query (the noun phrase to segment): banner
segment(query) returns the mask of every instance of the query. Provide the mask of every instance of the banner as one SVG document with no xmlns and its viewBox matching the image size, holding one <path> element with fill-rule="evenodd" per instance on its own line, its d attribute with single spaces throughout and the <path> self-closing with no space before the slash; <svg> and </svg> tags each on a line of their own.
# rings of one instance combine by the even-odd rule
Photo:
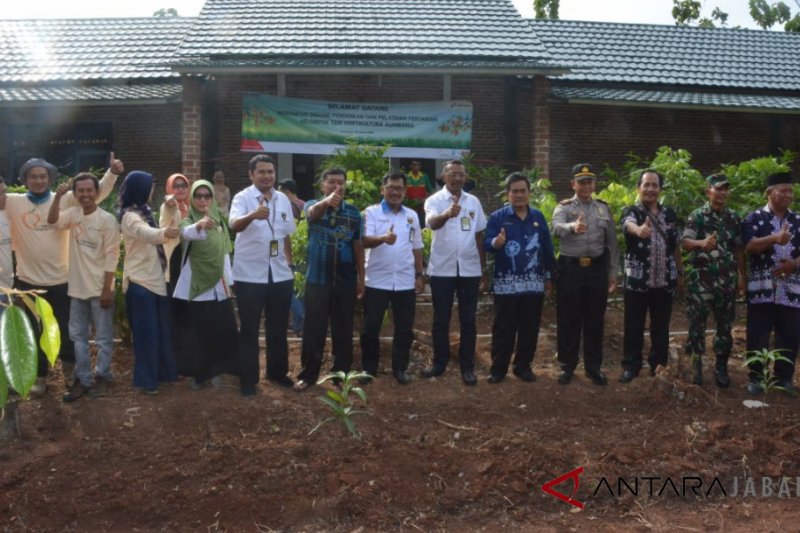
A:
<svg viewBox="0 0 800 533">
<path fill-rule="evenodd" d="M 437 159 L 459 158 L 471 148 L 472 104 L 466 101 L 405 103 L 331 102 L 280 97 L 257 93 L 246 93 L 243 99 L 242 136 L 241 150 L 245 152 L 268 152 L 330 155 L 350 141 L 366 144 L 388 144 L 392 147 L 386 152 L 385 157 L 413 157 Z"/>
</svg>

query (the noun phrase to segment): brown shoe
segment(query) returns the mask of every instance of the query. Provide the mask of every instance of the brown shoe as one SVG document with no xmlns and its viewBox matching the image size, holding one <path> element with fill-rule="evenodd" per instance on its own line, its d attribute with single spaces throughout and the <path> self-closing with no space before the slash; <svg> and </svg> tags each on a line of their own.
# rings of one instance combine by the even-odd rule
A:
<svg viewBox="0 0 800 533">
<path fill-rule="evenodd" d="M 80 381 L 76 381 L 69 389 L 67 393 L 62 398 L 65 403 L 69 403 L 73 402 L 77 400 L 86 394 L 89 390 L 89 388 L 83 386 Z"/>
</svg>

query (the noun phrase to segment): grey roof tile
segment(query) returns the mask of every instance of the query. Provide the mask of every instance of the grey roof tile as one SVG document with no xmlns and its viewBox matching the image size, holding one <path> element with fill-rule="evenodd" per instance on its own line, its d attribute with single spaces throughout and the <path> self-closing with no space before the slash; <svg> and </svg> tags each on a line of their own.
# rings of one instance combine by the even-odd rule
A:
<svg viewBox="0 0 800 533">
<path fill-rule="evenodd" d="M 646 89 L 621 89 L 613 88 L 552 86 L 551 94 L 554 98 L 570 102 L 580 102 L 585 103 L 592 102 L 601 103 L 622 102 L 634 104 L 672 105 L 682 107 L 719 107 L 740 109 L 794 111 L 800 113 L 800 96 L 791 96 L 694 92 L 652 90 Z"/>
<path fill-rule="evenodd" d="M 441 59 L 456 57 L 548 60 L 550 55 L 509 0 L 208 0 L 177 51 L 183 57 L 213 58 L 242 56 L 283 57 L 316 55 L 348 57 L 379 56 L 430 57 Z"/>
<path fill-rule="evenodd" d="M 45 102 L 56 102 L 71 101 L 79 103 L 96 102 L 100 103 L 109 101 L 132 100 L 142 101 L 149 100 L 169 100 L 180 97 L 183 88 L 179 82 L 173 83 L 144 84 L 128 85 L 76 86 L 40 87 L 0 87 L 0 103 Z"/>
<path fill-rule="evenodd" d="M 194 19 L 178 17 L 149 17 L 145 18 L 60 19 L 21 20 L 0 20 L 0 83 L 39 82 L 78 80 L 168 78 L 178 76 L 169 67 L 168 62 Z"/>
<path fill-rule="evenodd" d="M 800 90 L 800 34 L 759 30 L 715 28 L 711 29 L 677 26 L 549 20 L 528 20 L 529 24 L 540 41 L 548 47 L 556 62 L 578 64 L 570 73 L 558 79 L 567 81 L 616 82 L 672 84 L 716 87 Z"/>
</svg>

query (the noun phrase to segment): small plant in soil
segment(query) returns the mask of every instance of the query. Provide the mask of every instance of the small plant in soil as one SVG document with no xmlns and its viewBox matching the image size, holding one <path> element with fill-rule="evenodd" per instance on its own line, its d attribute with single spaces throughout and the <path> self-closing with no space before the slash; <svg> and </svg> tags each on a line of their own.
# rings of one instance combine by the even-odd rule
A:
<svg viewBox="0 0 800 533">
<path fill-rule="evenodd" d="M 364 405 L 368 401 L 365 391 L 356 384 L 373 378 L 368 373 L 352 371 L 347 373 L 339 371 L 327 375 L 320 380 L 320 384 L 326 381 L 332 381 L 339 384 L 340 390 L 327 390 L 325 396 L 320 397 L 320 401 L 331 409 L 333 416 L 327 418 L 318 423 L 307 435 L 312 434 L 325 424 L 337 421 L 341 422 L 354 439 L 360 439 L 361 433 L 356 429 L 353 416 L 357 414 L 366 414 L 366 411 L 355 409 L 355 404 L 359 399 Z"/>
<path fill-rule="evenodd" d="M 772 369 L 775 363 L 779 361 L 790 364 L 794 364 L 791 360 L 779 353 L 787 350 L 778 349 L 770 350 L 763 348 L 764 349 L 749 351 L 743 366 L 748 367 L 752 364 L 761 364 L 761 371 L 758 377 L 758 382 L 763 389 L 765 394 L 769 394 L 774 391 L 788 392 L 785 387 L 778 385 L 780 380 L 775 376 Z"/>
</svg>

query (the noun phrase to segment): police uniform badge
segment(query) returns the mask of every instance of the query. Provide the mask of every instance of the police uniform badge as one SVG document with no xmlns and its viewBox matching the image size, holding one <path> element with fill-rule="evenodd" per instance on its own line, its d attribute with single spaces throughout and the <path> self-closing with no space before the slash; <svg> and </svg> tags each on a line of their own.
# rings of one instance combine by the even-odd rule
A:
<svg viewBox="0 0 800 533">
<path fill-rule="evenodd" d="M 410 225 L 414 224 L 413 223 L 413 217 L 408 217 L 407 219 L 407 223 Z"/>
<path fill-rule="evenodd" d="M 283 222 L 286 222 L 287 218 L 287 213 L 285 212 L 281 212 L 281 218 Z"/>
</svg>

